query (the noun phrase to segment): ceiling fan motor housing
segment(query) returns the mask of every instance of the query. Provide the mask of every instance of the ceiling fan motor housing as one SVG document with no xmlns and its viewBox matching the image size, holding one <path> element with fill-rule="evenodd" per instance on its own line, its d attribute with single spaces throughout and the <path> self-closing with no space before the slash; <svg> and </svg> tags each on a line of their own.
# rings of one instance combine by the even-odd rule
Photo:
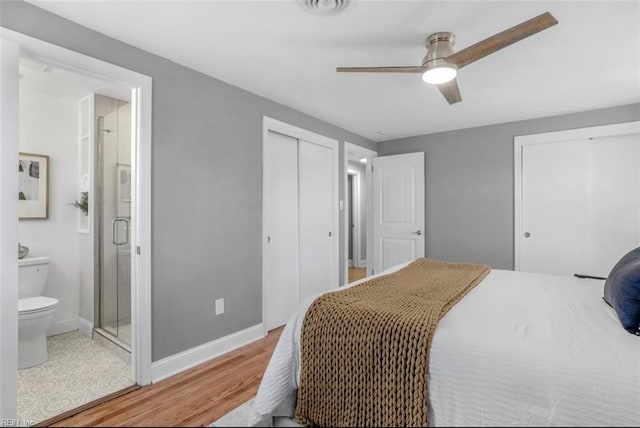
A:
<svg viewBox="0 0 640 428">
<path fill-rule="evenodd" d="M 427 49 L 427 53 L 422 61 L 422 66 L 428 69 L 437 67 L 445 64 L 449 67 L 458 68 L 453 64 L 447 61 L 445 58 L 454 53 L 453 46 L 455 43 L 455 35 L 450 32 L 436 32 L 426 38 L 425 43 Z"/>
</svg>

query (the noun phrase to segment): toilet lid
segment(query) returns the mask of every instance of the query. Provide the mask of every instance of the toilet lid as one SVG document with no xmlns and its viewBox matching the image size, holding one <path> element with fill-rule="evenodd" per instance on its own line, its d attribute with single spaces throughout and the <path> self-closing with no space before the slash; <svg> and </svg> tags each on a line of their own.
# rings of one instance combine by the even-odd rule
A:
<svg viewBox="0 0 640 428">
<path fill-rule="evenodd" d="M 42 296 L 38 296 L 36 297 L 26 298 L 18 300 L 18 310 L 21 314 L 40 311 L 53 307 L 58 303 L 58 299 Z"/>
</svg>

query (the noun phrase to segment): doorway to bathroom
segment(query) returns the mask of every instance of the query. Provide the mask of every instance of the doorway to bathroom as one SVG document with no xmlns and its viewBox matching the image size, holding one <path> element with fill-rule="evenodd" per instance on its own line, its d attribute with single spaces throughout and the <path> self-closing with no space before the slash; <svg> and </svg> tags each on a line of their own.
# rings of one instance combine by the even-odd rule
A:
<svg viewBox="0 0 640 428">
<path fill-rule="evenodd" d="M 1 303 L 0 336 L 3 348 L 0 364 L 0 411 L 3 417 L 24 424 L 39 422 L 52 423 L 52 416 L 68 413 L 81 406 L 85 407 L 106 396 L 121 393 L 127 385 L 147 385 L 151 376 L 150 293 L 150 180 L 151 78 L 5 29 L 0 29 L 2 48 L 2 146 L 0 150 L 1 197 L 0 234 L 3 243 L 0 258 Z M 25 320 L 44 329 L 34 337 L 34 343 L 42 340 L 45 356 L 34 363 L 20 358 Z M 39 278 L 42 288 L 37 295 L 23 299 L 19 292 L 24 278 Z M 17 262 L 15 247 L 21 241 L 23 260 Z M 23 187 L 23 197 L 17 200 L 13 189 Z M 106 369 L 96 379 L 90 376 Z M 106 103 L 113 107 L 100 110 Z M 47 371 L 48 366 L 62 364 Z M 119 373 L 110 371 L 116 365 Z"/>
<path fill-rule="evenodd" d="M 19 59 L 20 83 L 19 153 L 18 170 L 19 208 L 18 237 L 24 257 L 18 259 L 18 420 L 39 423 L 59 414 L 134 385 L 131 367 L 131 267 L 130 237 L 131 201 L 131 109 L 129 88 L 81 75 L 24 52 Z M 45 207 L 39 214 L 35 208 L 39 203 Z"/>
</svg>

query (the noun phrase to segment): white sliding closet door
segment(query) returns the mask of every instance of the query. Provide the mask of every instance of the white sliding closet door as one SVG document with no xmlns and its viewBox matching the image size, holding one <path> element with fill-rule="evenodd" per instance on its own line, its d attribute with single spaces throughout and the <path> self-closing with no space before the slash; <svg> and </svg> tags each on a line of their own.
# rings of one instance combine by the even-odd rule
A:
<svg viewBox="0 0 640 428">
<path fill-rule="evenodd" d="M 337 239 L 333 230 L 333 151 L 327 147 L 302 140 L 299 143 L 299 245 L 300 280 L 299 289 L 301 300 L 313 294 L 336 288 L 333 279 L 333 239 Z"/>
<path fill-rule="evenodd" d="M 573 275 L 582 269 L 581 265 L 586 256 L 586 250 L 583 237 L 588 229 L 586 212 L 587 208 L 587 151 L 582 149 L 584 141 L 578 140 L 559 143 L 527 145 L 523 147 L 522 181 L 523 193 L 523 212 L 524 238 L 522 250 L 523 257 L 522 271 L 532 272 Z"/>
<path fill-rule="evenodd" d="M 300 302 L 310 295 L 337 288 L 338 284 L 338 255 L 336 231 L 338 227 L 338 187 L 337 183 L 338 145 L 337 141 L 285 123 L 265 117 L 263 123 L 263 324 L 266 331 L 284 325 Z"/>
<path fill-rule="evenodd" d="M 606 277 L 616 261 L 627 252 L 640 245 L 640 133 L 526 145 L 522 147 L 522 255 L 520 270 L 534 272 L 568 275 L 578 274 Z"/>
<path fill-rule="evenodd" d="M 263 210 L 263 237 L 266 243 L 263 255 L 263 298 L 265 311 L 263 322 L 267 331 L 286 323 L 299 301 L 298 292 L 298 242 L 298 139 L 269 131 L 268 136 L 264 144 L 263 162 L 264 167 Z"/>
<path fill-rule="evenodd" d="M 587 260 L 587 271 L 595 275 L 606 277 L 611 269 L 622 256 L 632 249 L 640 246 L 640 134 L 628 134 L 590 139 L 588 186 L 590 193 L 589 201 L 590 227 L 588 231 Z"/>
</svg>

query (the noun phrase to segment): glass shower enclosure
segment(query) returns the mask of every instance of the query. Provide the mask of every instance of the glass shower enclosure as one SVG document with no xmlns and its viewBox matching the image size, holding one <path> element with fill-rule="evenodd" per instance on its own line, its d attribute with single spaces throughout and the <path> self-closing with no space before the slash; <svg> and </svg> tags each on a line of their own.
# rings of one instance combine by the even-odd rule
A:
<svg viewBox="0 0 640 428">
<path fill-rule="evenodd" d="M 130 351 L 131 341 L 131 246 L 130 241 L 131 201 L 131 111 L 129 102 L 96 95 L 97 135 L 97 224 L 98 240 L 96 244 L 99 264 L 98 275 L 98 332 L 126 350 Z"/>
</svg>

